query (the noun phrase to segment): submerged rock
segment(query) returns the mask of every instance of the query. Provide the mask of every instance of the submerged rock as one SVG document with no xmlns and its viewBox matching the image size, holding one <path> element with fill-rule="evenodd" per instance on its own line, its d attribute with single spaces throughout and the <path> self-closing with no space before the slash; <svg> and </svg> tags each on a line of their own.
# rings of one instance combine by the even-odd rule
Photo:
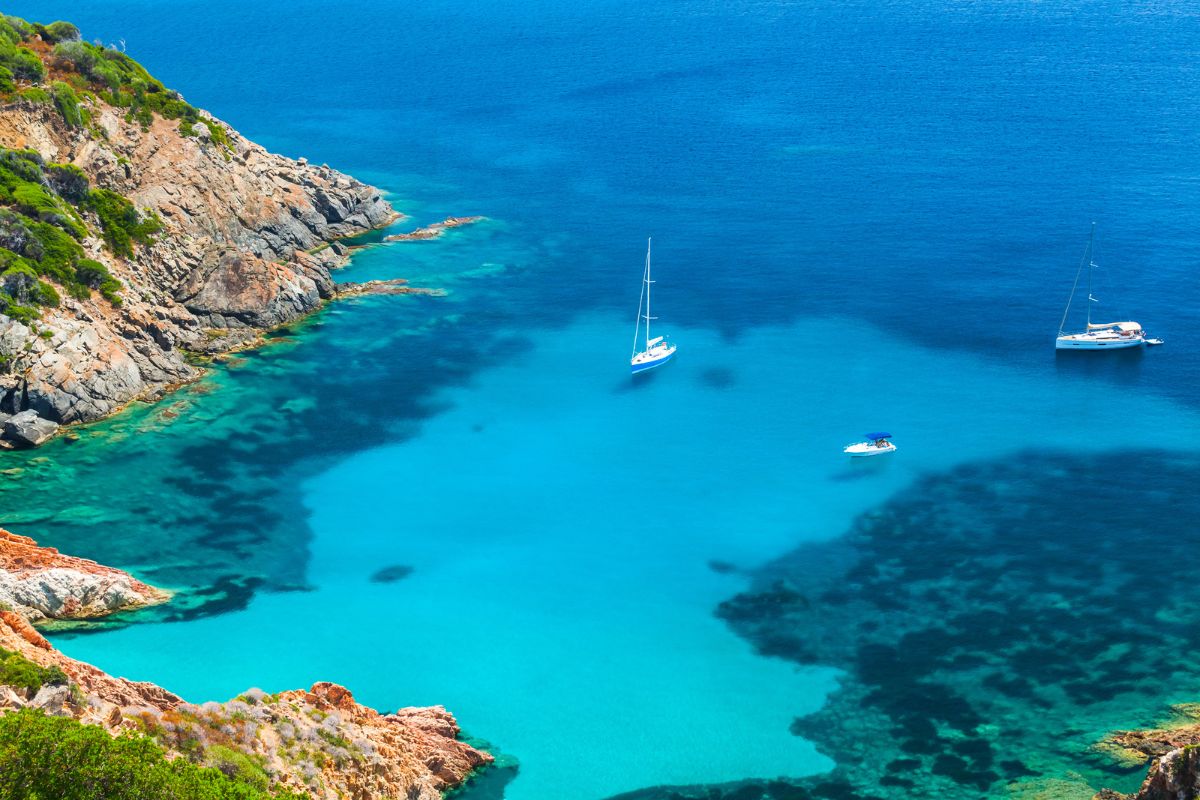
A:
<svg viewBox="0 0 1200 800">
<path fill-rule="evenodd" d="M 4 419 L 0 434 L 4 439 L 18 446 L 29 447 L 36 447 L 53 437 L 60 427 L 57 423 L 41 418 L 34 410 L 28 409 Z"/>
<path fill-rule="evenodd" d="M 407 577 L 412 573 L 414 568 L 408 565 L 393 565 L 380 569 L 371 576 L 370 581 L 377 583 L 392 583 L 403 579 Z"/>
</svg>

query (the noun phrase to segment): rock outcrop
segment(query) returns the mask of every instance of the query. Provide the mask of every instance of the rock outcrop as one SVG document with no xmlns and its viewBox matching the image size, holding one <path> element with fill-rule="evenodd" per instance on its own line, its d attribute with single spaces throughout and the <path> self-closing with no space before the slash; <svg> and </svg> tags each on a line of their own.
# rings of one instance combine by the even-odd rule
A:
<svg viewBox="0 0 1200 800">
<path fill-rule="evenodd" d="M 52 438 L 59 428 L 58 424 L 49 420 L 39 417 L 36 411 L 29 409 L 5 418 L 0 429 L 0 434 L 4 441 L 10 442 L 18 446 L 35 447 Z"/>
<path fill-rule="evenodd" d="M 1108 753 L 1125 765 L 1150 762 L 1149 772 L 1137 792 L 1128 795 L 1105 789 L 1096 795 L 1094 800 L 1195 800 L 1200 797 L 1200 704 L 1183 704 L 1172 707 L 1173 717 L 1161 727 L 1143 730 L 1117 731 L 1107 736 L 1098 749 Z"/>
<path fill-rule="evenodd" d="M 32 539 L 0 529 L 0 602 L 32 621 L 88 619 L 165 602 L 171 597 L 168 592 L 143 583 L 127 573 L 89 560 L 65 555 L 53 548 L 41 547 Z"/>
<path fill-rule="evenodd" d="M 115 191 L 159 218 L 163 226 L 152 245 L 140 246 L 131 258 L 114 254 L 91 227 L 81 243 L 87 258 L 103 263 L 122 286 L 119 307 L 96 295 L 86 300 L 64 294 L 60 306 L 46 309 L 33 324 L 0 315 L 0 413 L 12 415 L 31 409 L 42 420 L 61 424 L 92 420 L 110 414 L 134 399 L 152 397 L 199 374 L 184 357 L 185 351 L 220 352 L 247 342 L 264 329 L 282 324 L 314 309 L 335 293 L 330 270 L 345 262 L 345 248 L 324 247 L 327 243 L 388 224 L 398 216 L 378 190 L 331 169 L 272 154 L 211 117 L 204 117 L 223 138 L 184 134 L 179 121 L 154 116 L 146 126 L 91 94 L 81 101 L 91 125 L 69 125 L 54 104 L 17 99 L 0 107 L 0 147 L 33 150 L 48 162 L 71 164 L 83 170 L 93 187 Z M 8 442 L 28 447 L 37 437 L 5 433 Z"/>
<path fill-rule="evenodd" d="M 389 235 L 383 238 L 385 242 L 422 241 L 440 238 L 447 230 L 476 223 L 486 219 L 482 216 L 469 216 L 467 217 L 451 217 L 440 222 L 405 233 Z"/>
<path fill-rule="evenodd" d="M 43 685 L 35 693 L 20 687 L 0 686 L 0 713 L 21 708 L 39 708 L 48 714 L 72 718 L 116 733 L 127 731 L 150 736 L 172 753 L 218 767 L 230 748 L 254 756 L 273 784 L 299 790 L 318 800 L 371 800 L 390 796 L 412 800 L 440 800 L 444 792 L 460 786 L 473 771 L 492 762 L 492 756 L 458 740 L 459 729 L 453 716 L 442 707 L 407 708 L 385 715 L 357 703 L 345 687 L 319 682 L 308 689 L 270 695 L 254 689 L 229 702 L 192 705 L 154 684 L 116 678 L 58 652 L 18 614 L 0 610 L 0 647 L 44 667 L 58 667 L 73 684 Z"/>
</svg>

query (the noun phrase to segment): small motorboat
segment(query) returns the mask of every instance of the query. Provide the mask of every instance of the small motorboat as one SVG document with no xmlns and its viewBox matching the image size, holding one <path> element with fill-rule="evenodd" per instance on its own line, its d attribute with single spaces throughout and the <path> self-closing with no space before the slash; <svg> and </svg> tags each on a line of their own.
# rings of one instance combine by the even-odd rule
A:
<svg viewBox="0 0 1200 800">
<path fill-rule="evenodd" d="M 1148 346 L 1153 346 L 1160 345 L 1164 344 L 1164 340 L 1160 338 L 1146 338 L 1144 343 Z"/>
<path fill-rule="evenodd" d="M 867 457 L 888 454 L 896 451 L 896 446 L 888 440 L 893 436 L 886 432 L 871 432 L 864 435 L 865 441 L 854 443 L 845 447 L 843 452 L 853 457 Z"/>
</svg>

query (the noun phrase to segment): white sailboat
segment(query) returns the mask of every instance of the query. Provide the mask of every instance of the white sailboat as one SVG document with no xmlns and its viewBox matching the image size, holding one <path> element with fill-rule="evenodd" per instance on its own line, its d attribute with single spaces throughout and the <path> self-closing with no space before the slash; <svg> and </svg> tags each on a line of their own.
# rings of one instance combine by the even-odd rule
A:
<svg viewBox="0 0 1200 800">
<path fill-rule="evenodd" d="M 651 337 L 650 320 L 657 319 L 650 314 L 651 279 L 650 274 L 650 251 L 651 239 L 648 242 L 642 290 L 633 343 L 633 353 L 631 359 L 631 370 L 633 374 L 648 370 L 661 365 L 671 359 L 676 351 L 676 346 L 666 341 L 666 336 Z M 639 350 L 639 338 L 644 320 L 645 336 L 643 349 Z"/>
<path fill-rule="evenodd" d="M 1149 340 L 1139 323 L 1132 321 L 1092 323 L 1092 305 L 1098 302 L 1092 291 L 1092 280 L 1094 271 L 1097 267 L 1093 251 L 1095 223 L 1093 223 L 1089 241 L 1074 282 L 1056 339 L 1055 346 L 1057 350 L 1098 350 L 1121 349 L 1143 346 L 1148 343 L 1160 344 L 1162 340 Z M 1087 304 L 1087 321 L 1084 331 L 1067 333 L 1064 329 L 1079 282 L 1080 276 L 1086 264 L 1088 271 Z"/>
</svg>

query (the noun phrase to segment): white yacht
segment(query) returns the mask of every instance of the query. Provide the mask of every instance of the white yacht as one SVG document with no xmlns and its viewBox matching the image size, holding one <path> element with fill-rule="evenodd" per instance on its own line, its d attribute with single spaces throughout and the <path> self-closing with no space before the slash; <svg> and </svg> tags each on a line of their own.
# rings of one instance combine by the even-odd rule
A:
<svg viewBox="0 0 1200 800">
<path fill-rule="evenodd" d="M 650 326 L 651 320 L 657 319 L 650 314 L 650 298 L 652 281 L 650 277 L 650 239 L 648 243 L 641 298 L 639 300 L 639 310 L 635 330 L 631 360 L 631 373 L 636 374 L 660 366 L 672 358 L 676 351 L 676 346 L 666 340 L 664 336 L 651 337 Z M 639 337 L 644 319 L 645 337 L 643 349 L 639 350 Z"/>
<path fill-rule="evenodd" d="M 1093 273 L 1097 267 L 1093 253 L 1095 224 L 1093 223 L 1089 241 L 1074 282 L 1055 342 L 1056 350 L 1103 350 L 1139 347 L 1148 343 L 1161 344 L 1159 339 L 1148 339 L 1139 322 L 1127 321 L 1092 323 L 1092 305 L 1098 302 L 1092 292 Z M 1064 329 L 1085 265 L 1088 270 L 1087 303 L 1087 320 L 1084 330 L 1069 333 Z"/>
</svg>

